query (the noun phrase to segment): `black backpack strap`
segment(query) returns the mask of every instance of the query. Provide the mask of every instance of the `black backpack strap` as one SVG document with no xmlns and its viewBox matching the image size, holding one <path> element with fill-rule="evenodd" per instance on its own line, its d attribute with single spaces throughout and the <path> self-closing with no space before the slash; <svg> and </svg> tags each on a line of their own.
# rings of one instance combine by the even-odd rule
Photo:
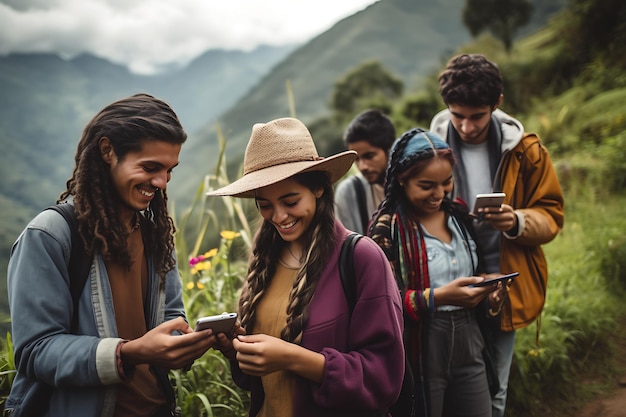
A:
<svg viewBox="0 0 626 417">
<path fill-rule="evenodd" d="M 88 277 L 92 259 L 88 257 L 78 230 L 78 222 L 75 214 L 73 205 L 66 203 L 62 203 L 45 208 L 55 211 L 61 214 L 70 227 L 71 233 L 71 250 L 70 261 L 68 267 L 70 279 L 70 288 L 73 304 L 71 328 L 70 330 L 73 334 L 77 330 L 78 320 L 77 308 L 80 295 Z"/>
<path fill-rule="evenodd" d="M 356 175 L 351 177 L 352 184 L 354 188 L 356 196 L 357 201 L 356 202 L 363 229 L 363 233 L 367 233 L 367 227 L 369 222 L 370 216 L 368 212 L 365 194 L 365 189 L 363 184 L 361 180 L 358 175 Z"/>
<path fill-rule="evenodd" d="M 338 261 L 339 271 L 343 289 L 348 303 L 350 314 L 351 315 L 356 303 L 356 279 L 354 267 L 354 247 L 362 235 L 356 233 L 352 233 L 347 236 L 342 245 Z"/>
</svg>

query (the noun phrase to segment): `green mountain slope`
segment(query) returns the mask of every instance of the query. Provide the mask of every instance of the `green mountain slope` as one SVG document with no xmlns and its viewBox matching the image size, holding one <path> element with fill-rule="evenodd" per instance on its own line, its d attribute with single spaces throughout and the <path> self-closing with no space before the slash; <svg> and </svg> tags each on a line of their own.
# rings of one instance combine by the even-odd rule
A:
<svg viewBox="0 0 626 417">
<path fill-rule="evenodd" d="M 0 161 L 0 211 L 0 294 L 4 294 L 6 262 L 10 245 L 26 223 L 36 212 L 54 201 L 61 191 L 73 165 L 73 153 L 84 125 L 95 112 L 113 100 L 137 92 L 144 91 L 169 100 L 191 135 L 181 154 L 181 163 L 171 181 L 170 198 L 181 208 L 190 200 L 203 176 L 213 170 L 217 156 L 216 121 L 222 125 L 228 142 L 227 153 L 235 170 L 240 164 L 252 123 L 289 115 L 286 82 L 292 83 L 297 115 L 306 122 L 328 113 L 327 104 L 335 82 L 349 70 L 368 60 L 378 60 L 403 80 L 408 88 L 419 87 L 420 78 L 440 65 L 462 44 L 470 40 L 469 33 L 461 23 L 463 2 L 459 0 L 382 0 L 340 22 L 302 47 L 262 48 L 249 53 L 210 51 L 185 68 L 162 75 L 148 77 L 131 74 L 127 69 L 91 55 L 83 55 L 68 61 L 49 54 L 15 54 L 0 58 Z M 549 14 L 558 9 L 565 0 L 534 0 L 538 13 L 525 31 L 544 25 Z"/>
<path fill-rule="evenodd" d="M 227 139 L 226 153 L 230 159 L 231 171 L 240 165 L 252 124 L 290 115 L 286 83 L 290 83 L 293 89 L 296 115 L 306 123 L 329 113 L 328 105 L 335 82 L 351 69 L 366 61 L 375 60 L 380 62 L 404 81 L 407 89 L 419 87 L 421 77 L 440 67 L 459 46 L 472 38 L 461 22 L 463 2 L 456 0 L 383 0 L 339 22 L 330 29 L 296 50 L 280 63 L 232 108 L 220 116 L 217 120 Z M 184 161 L 172 181 L 173 196 L 178 200 L 189 201 L 201 179 L 192 180 L 195 174 L 212 172 L 218 145 L 215 139 L 215 121 L 211 121 L 199 134 L 184 147 L 182 153 Z M 536 1 L 536 12 L 526 32 L 544 25 L 550 14 L 562 7 L 564 0 Z"/>
<path fill-rule="evenodd" d="M 230 107 L 276 63 L 295 47 L 283 47 L 262 47 L 250 52 L 226 51 L 209 51 L 183 69 L 158 76 L 140 76 L 130 73 L 126 68 L 91 55 L 82 55 L 70 60 L 64 60 L 53 54 L 13 54 L 0 58 L 0 173 L 2 180 L 0 184 L 0 312 L 4 310 L 6 265 L 10 246 L 31 217 L 42 208 L 53 203 L 63 189 L 73 166 L 74 152 L 84 126 L 97 111 L 113 100 L 139 92 L 147 92 L 171 102 L 191 136 L 193 131 Z"/>
</svg>

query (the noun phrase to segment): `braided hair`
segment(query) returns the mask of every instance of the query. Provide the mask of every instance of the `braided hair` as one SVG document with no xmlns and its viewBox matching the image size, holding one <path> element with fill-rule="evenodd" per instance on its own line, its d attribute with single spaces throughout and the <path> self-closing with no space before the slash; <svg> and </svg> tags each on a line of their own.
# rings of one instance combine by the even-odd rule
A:
<svg viewBox="0 0 626 417">
<path fill-rule="evenodd" d="M 301 340 L 303 329 L 307 319 L 309 305 L 324 269 L 337 243 L 334 234 L 334 201 L 332 183 L 326 172 L 312 171 L 293 175 L 293 180 L 313 191 L 323 188 L 323 194 L 317 200 L 315 214 L 309 227 L 305 233 L 305 257 L 289 295 L 286 326 L 281 330 L 281 339 L 298 344 Z M 276 272 L 276 268 L 282 249 L 288 244 L 280 236 L 274 225 L 264 220 L 256 235 L 246 280 L 239 304 L 242 327 L 249 330 L 254 328 L 256 309 Z"/>
<path fill-rule="evenodd" d="M 395 209 L 403 210 L 409 208 L 405 205 L 408 204 L 401 182 L 419 172 L 435 157 L 440 157 L 448 159 L 452 166 L 456 165 L 453 151 L 435 134 L 420 128 L 412 128 L 396 140 L 392 147 L 388 166 L 386 171 L 385 186 L 385 195 L 371 223 L 370 230 L 376 223 L 376 218 L 384 212 Z M 425 139 L 420 141 L 415 139 Z"/>
<path fill-rule="evenodd" d="M 145 143 L 151 141 L 163 141 L 174 144 L 183 144 L 186 140 L 187 136 L 177 116 L 167 103 L 146 94 L 137 94 L 115 102 L 102 109 L 85 127 L 75 155 L 75 167 L 71 176 L 67 181 L 65 191 L 61 193 L 57 203 L 64 201 L 72 196 L 78 221 L 79 232 L 87 253 L 92 257 L 98 250 L 106 260 L 114 259 L 129 267 L 131 262 L 127 247 L 129 232 L 118 216 L 120 200 L 110 174 L 110 168 L 102 158 L 99 146 L 100 139 L 104 137 L 108 138 L 116 155 L 121 159 L 130 152 L 140 151 Z M 167 211 L 167 195 L 165 190 L 157 190 L 148 210 L 140 215 L 141 227 L 147 252 L 154 260 L 158 272 L 163 280 L 165 273 L 175 268 L 174 249 L 174 223 Z"/>
</svg>

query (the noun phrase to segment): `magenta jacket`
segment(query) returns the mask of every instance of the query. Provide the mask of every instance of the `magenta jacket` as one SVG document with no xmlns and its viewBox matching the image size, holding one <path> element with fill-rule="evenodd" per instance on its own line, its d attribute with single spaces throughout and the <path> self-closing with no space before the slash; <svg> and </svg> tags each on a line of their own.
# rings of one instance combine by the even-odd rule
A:
<svg viewBox="0 0 626 417">
<path fill-rule="evenodd" d="M 299 417 L 319 417 L 380 416 L 398 397 L 403 380 L 404 366 L 404 351 L 402 338 L 403 318 L 399 292 L 387 260 L 380 247 L 367 237 L 360 239 L 355 248 L 354 258 L 357 286 L 357 302 L 350 321 L 347 300 L 341 284 L 338 268 L 338 260 L 341 243 L 350 232 L 336 220 L 335 233 L 338 243 L 320 280 L 310 305 L 308 320 L 303 331 L 302 346 L 326 356 L 324 379 L 319 385 L 297 376 L 293 415 Z M 250 416 L 255 416 L 261 408 L 264 396 L 260 378 L 246 375 L 241 372 L 236 361 L 230 361 L 234 380 L 241 387 L 251 391 Z"/>
</svg>

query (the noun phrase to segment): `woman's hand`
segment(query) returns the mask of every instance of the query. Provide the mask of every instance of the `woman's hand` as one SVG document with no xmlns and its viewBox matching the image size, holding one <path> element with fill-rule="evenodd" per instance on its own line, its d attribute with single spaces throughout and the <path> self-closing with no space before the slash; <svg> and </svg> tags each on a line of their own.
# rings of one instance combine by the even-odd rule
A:
<svg viewBox="0 0 626 417">
<path fill-rule="evenodd" d="M 264 376 L 274 372 L 284 370 L 289 371 L 316 382 L 321 382 L 324 372 L 325 356 L 281 339 L 263 334 L 256 334 L 245 336 L 239 336 L 231 341 L 237 353 L 236 357 L 240 368 L 244 373 L 255 376 Z"/>
<path fill-rule="evenodd" d="M 502 281 L 497 284 L 496 288 L 491 290 L 493 291 L 489 293 L 488 301 L 489 299 L 490 310 L 493 315 L 497 315 L 500 311 L 505 300 L 513 280 L 510 279 L 503 285 Z M 489 274 L 484 276 L 489 279 L 496 278 L 504 275 L 502 274 Z"/>
<path fill-rule="evenodd" d="M 238 337 L 240 335 L 246 335 L 245 329 L 241 327 L 241 322 L 237 320 L 230 336 L 223 333 L 217 333 L 217 341 L 213 347 L 215 349 L 220 351 L 224 356 L 230 360 L 236 360 L 236 352 L 233 346 L 233 339 Z"/>
<path fill-rule="evenodd" d="M 494 289 L 490 286 L 480 287 L 472 287 L 471 284 L 476 284 L 485 280 L 481 277 L 474 276 L 470 277 L 460 277 L 441 287 L 434 289 L 435 306 L 444 305 L 451 305 L 469 308 L 475 307 L 479 303 Z"/>
</svg>

